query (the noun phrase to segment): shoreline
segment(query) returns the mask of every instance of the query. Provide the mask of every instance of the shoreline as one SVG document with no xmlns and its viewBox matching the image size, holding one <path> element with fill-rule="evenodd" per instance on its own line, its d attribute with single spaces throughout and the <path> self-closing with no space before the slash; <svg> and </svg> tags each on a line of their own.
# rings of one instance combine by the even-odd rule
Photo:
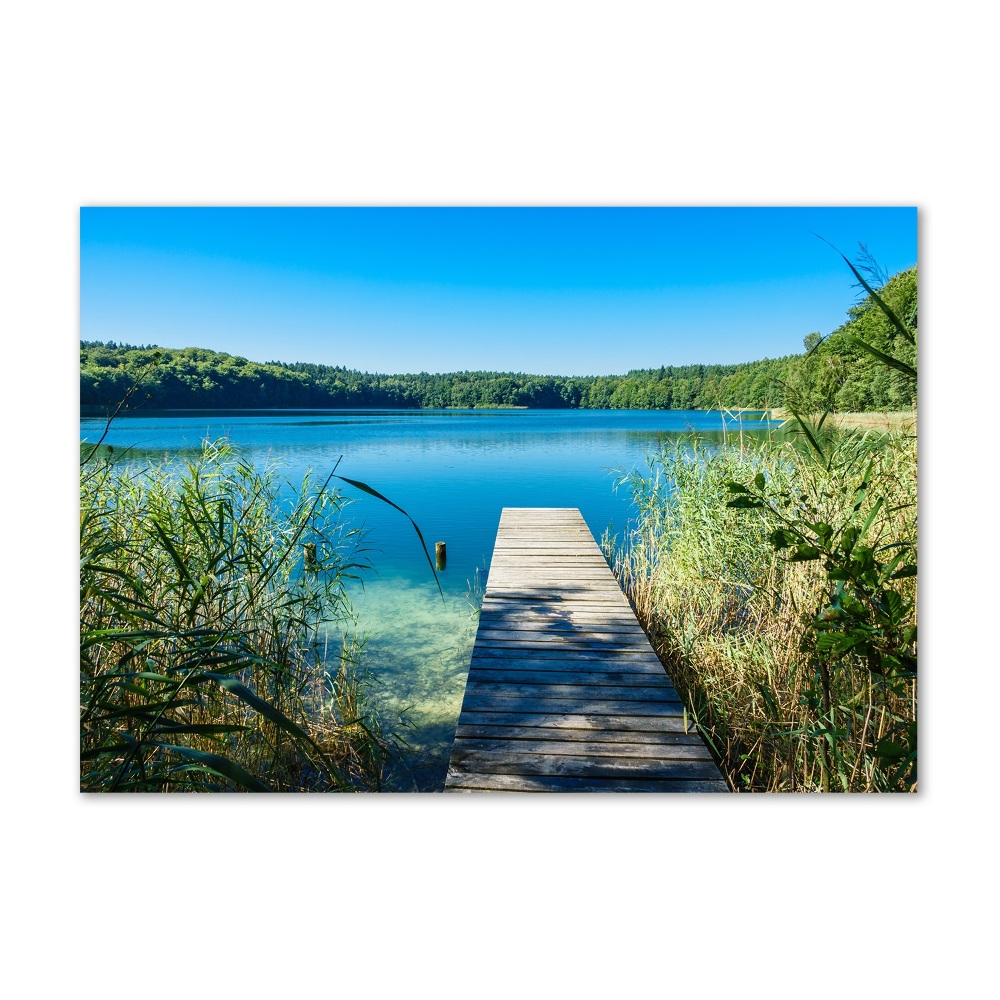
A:
<svg viewBox="0 0 1000 1000">
<path fill-rule="evenodd" d="M 918 409 L 903 411 L 832 412 L 827 415 L 825 424 L 842 429 L 853 429 L 890 431 L 917 432 Z M 790 412 L 777 406 L 768 411 L 771 419 L 778 420 L 795 420 Z"/>
</svg>

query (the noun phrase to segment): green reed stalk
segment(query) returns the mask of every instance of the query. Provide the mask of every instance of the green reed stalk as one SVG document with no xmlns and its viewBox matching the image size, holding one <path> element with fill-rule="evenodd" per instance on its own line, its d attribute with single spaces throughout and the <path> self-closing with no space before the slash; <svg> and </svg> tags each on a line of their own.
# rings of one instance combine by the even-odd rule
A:
<svg viewBox="0 0 1000 1000">
<path fill-rule="evenodd" d="M 844 648 L 832 659 L 817 641 L 816 619 L 831 603 L 831 584 L 822 558 L 787 559 L 788 551 L 774 546 L 775 533 L 803 520 L 828 525 L 832 538 L 846 538 L 875 552 L 887 545 L 916 544 L 916 447 L 912 437 L 850 434 L 825 439 L 828 462 L 822 463 L 791 441 L 741 439 L 711 449 L 695 438 L 669 446 L 651 458 L 649 477 L 631 477 L 638 517 L 633 528 L 614 555 L 615 569 L 673 680 L 735 790 L 901 790 L 914 787 L 902 765 L 899 734 L 916 719 L 916 677 L 905 670 L 892 677 L 872 673 L 870 659 L 861 647 Z M 903 649 L 915 624 L 915 580 L 904 576 L 895 581 L 902 598 L 871 641 Z M 747 498 L 763 487 L 777 503 L 749 512 L 732 503 L 733 483 L 747 483 Z"/>
<path fill-rule="evenodd" d="M 81 468 L 81 788 L 88 791 L 213 790 L 341 790 L 378 788 L 395 748 L 366 706 L 355 646 L 348 640 L 329 662 L 318 640 L 323 628 L 354 625 L 344 583 L 366 566 L 357 549 L 357 536 L 339 522 L 345 500 L 325 483 L 317 486 L 308 480 L 287 500 L 274 469 L 256 470 L 220 444 L 210 444 L 183 469 L 139 468 L 99 461 Z M 303 566 L 303 545 L 316 554 L 307 573 Z"/>
</svg>

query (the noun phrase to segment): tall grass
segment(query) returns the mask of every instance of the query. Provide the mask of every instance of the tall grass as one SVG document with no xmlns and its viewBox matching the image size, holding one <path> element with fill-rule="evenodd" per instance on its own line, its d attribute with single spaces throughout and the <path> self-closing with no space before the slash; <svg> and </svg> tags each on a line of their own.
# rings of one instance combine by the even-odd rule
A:
<svg viewBox="0 0 1000 1000">
<path fill-rule="evenodd" d="M 81 465 L 81 788 L 86 791 L 317 790 L 379 789 L 395 748 L 368 707 L 344 583 L 363 566 L 355 534 L 343 528 L 339 515 L 346 501 L 326 484 L 308 480 L 288 497 L 274 469 L 256 470 L 220 441 L 180 468 L 117 466 L 103 457 Z"/>
<path fill-rule="evenodd" d="M 694 438 L 668 445 L 650 460 L 650 476 L 633 475 L 630 482 L 638 512 L 635 526 L 614 555 L 614 567 L 667 669 L 734 790 L 902 790 L 916 787 L 897 755 L 888 752 L 901 728 L 916 720 L 916 677 L 881 673 L 856 648 L 838 649 L 835 658 L 817 655 L 816 627 L 842 597 L 830 561 L 796 550 L 791 554 L 775 545 L 775 532 L 798 518 L 830 526 L 832 539 L 867 523 L 864 542 L 872 552 L 916 545 L 916 443 L 912 437 L 857 432 L 837 435 L 825 444 L 826 462 L 792 442 L 746 436 L 721 446 L 708 446 Z M 916 578 L 898 580 L 903 596 L 892 636 L 871 633 L 871 641 L 906 643 L 916 619 Z M 733 483 L 751 482 L 776 500 L 776 506 L 747 510 L 732 506 Z"/>
</svg>

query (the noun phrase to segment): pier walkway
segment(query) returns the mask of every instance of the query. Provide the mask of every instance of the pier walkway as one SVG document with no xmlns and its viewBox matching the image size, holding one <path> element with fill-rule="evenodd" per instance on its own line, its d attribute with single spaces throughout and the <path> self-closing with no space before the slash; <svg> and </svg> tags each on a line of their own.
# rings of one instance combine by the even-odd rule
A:
<svg viewBox="0 0 1000 1000">
<path fill-rule="evenodd" d="M 466 687 L 445 786 L 445 791 L 603 791 L 724 792 L 729 789 L 698 732 L 686 728 L 682 704 L 578 509 L 565 508 L 504 508 L 500 521 Z"/>
</svg>

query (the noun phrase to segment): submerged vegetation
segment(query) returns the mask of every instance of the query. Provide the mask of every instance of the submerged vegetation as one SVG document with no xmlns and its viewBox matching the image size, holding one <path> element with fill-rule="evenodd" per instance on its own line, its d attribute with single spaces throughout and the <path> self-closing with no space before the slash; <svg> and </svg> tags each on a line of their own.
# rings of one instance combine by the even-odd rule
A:
<svg viewBox="0 0 1000 1000">
<path fill-rule="evenodd" d="M 326 483 L 306 482 L 289 498 L 274 469 L 258 470 L 238 459 L 220 441 L 180 468 L 119 466 L 100 456 L 81 464 L 81 788 L 86 791 L 274 790 L 279 791 L 376 790 L 397 748 L 369 708 L 343 583 L 365 565 L 358 557 L 356 536 L 339 521 L 345 500 Z"/>
</svg>

